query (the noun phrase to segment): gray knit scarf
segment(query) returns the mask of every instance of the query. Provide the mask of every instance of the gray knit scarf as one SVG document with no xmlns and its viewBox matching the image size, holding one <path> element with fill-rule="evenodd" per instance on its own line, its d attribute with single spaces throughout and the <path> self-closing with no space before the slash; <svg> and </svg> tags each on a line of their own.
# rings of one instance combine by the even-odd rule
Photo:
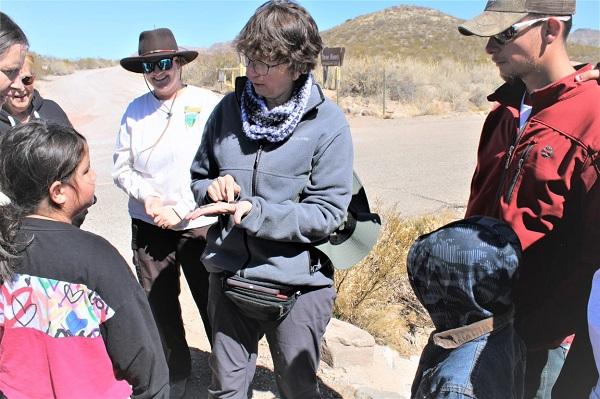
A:
<svg viewBox="0 0 600 399">
<path fill-rule="evenodd" d="M 309 74 L 306 79 L 305 83 L 294 90 L 291 97 L 286 103 L 269 110 L 264 99 L 256 94 L 250 80 L 247 81 L 241 97 L 241 114 L 243 131 L 248 138 L 252 140 L 266 140 L 273 143 L 280 142 L 286 139 L 295 129 L 304 113 L 308 100 L 313 82 L 312 76 Z"/>
</svg>

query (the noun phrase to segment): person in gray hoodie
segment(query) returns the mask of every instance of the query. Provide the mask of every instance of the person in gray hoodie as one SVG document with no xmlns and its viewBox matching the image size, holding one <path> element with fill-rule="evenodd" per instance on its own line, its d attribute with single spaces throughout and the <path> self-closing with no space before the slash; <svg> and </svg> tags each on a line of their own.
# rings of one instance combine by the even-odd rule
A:
<svg viewBox="0 0 600 399">
<path fill-rule="evenodd" d="M 273 0 L 259 7 L 235 40 L 236 49 L 245 56 L 247 67 L 246 77 L 238 78 L 235 92 L 224 97 L 208 120 L 201 145 L 191 167 L 192 189 L 199 208 L 189 216 L 220 215 L 219 221 L 210 228 L 202 261 L 210 273 L 209 315 L 213 329 L 213 350 L 211 356 L 212 381 L 209 387 L 209 397 L 245 398 L 254 373 L 259 339 L 265 334 L 273 357 L 276 380 L 282 398 L 320 398 L 316 375 L 320 356 L 320 340 L 331 317 L 335 291 L 333 287 L 333 270 L 313 254 L 311 244 L 326 237 L 342 224 L 351 198 L 353 149 L 349 126 L 341 110 L 325 97 L 311 74 L 323 46 L 316 24 L 306 10 L 294 2 Z M 276 320 L 261 320 L 246 309 L 237 306 L 224 291 L 230 276 L 245 278 L 254 287 L 264 284 L 277 287 L 276 292 L 294 292 L 295 303 L 287 315 Z"/>
</svg>

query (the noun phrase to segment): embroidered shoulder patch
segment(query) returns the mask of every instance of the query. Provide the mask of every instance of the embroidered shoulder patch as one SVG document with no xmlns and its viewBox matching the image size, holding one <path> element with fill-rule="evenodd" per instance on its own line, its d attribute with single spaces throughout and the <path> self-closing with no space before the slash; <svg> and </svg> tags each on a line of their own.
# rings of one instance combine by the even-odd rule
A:
<svg viewBox="0 0 600 399">
<path fill-rule="evenodd" d="M 77 284 L 22 274 L 17 274 L 13 281 L 4 283 L 0 288 L 0 325 L 6 329 L 15 328 L 33 328 L 55 338 L 74 336 L 93 337 L 100 336 L 100 324 L 111 318 L 115 312 L 95 291 L 91 290 L 84 284 Z"/>
</svg>

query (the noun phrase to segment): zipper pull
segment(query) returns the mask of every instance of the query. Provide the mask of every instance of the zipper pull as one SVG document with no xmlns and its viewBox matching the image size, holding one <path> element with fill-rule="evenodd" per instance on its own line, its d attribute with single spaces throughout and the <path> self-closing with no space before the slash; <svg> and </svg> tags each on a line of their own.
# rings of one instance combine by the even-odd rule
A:
<svg viewBox="0 0 600 399">
<path fill-rule="evenodd" d="M 256 170 L 258 165 L 260 156 L 262 151 L 263 146 L 264 145 L 260 144 L 255 157 L 254 165 L 254 169 Z"/>
<path fill-rule="evenodd" d="M 510 162 L 511 157 L 515 147 L 514 145 L 511 145 L 507 153 L 507 157 L 505 165 L 505 170 L 508 170 Z"/>
</svg>

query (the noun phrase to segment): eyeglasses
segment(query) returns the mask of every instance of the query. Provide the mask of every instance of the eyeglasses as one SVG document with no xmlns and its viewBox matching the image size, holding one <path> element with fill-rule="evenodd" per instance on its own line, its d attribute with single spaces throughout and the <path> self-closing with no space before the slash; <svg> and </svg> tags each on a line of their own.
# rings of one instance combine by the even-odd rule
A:
<svg viewBox="0 0 600 399">
<path fill-rule="evenodd" d="M 517 23 L 513 25 L 507 29 L 497 34 L 492 36 L 499 44 L 503 45 L 515 39 L 518 35 L 520 31 L 535 24 L 549 20 L 551 17 L 544 17 L 546 18 L 541 18 L 529 20 Z M 564 16 L 562 17 L 553 17 L 559 20 L 564 21 L 568 21 L 572 17 L 568 16 Z"/>
<path fill-rule="evenodd" d="M 155 62 L 142 62 L 142 68 L 144 72 L 144 73 L 148 74 L 153 72 L 154 71 L 156 66 L 162 71 L 166 71 L 171 69 L 173 65 L 173 58 L 165 58 Z"/>
<path fill-rule="evenodd" d="M 250 58 L 246 55 L 244 55 L 246 60 L 245 64 L 246 68 L 251 66 L 255 73 L 259 76 L 264 76 L 268 74 L 271 68 L 287 63 L 286 62 L 282 62 L 275 64 L 268 64 L 258 60 L 254 60 Z"/>
<path fill-rule="evenodd" d="M 26 86 L 32 85 L 33 84 L 35 80 L 35 76 L 31 75 L 29 76 L 25 76 L 22 78 L 21 79 L 22 84 Z"/>
</svg>

